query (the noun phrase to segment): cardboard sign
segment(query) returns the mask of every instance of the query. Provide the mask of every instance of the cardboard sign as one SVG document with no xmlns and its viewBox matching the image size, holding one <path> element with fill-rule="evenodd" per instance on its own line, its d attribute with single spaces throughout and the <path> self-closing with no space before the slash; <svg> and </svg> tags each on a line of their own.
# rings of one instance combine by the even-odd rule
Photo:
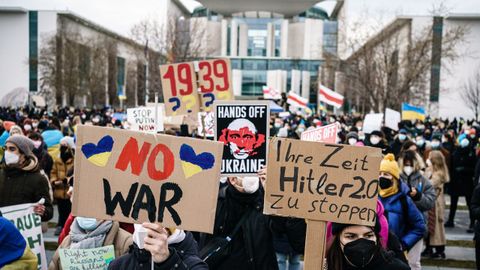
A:
<svg viewBox="0 0 480 270">
<path fill-rule="evenodd" d="M 45 252 L 43 235 L 41 225 L 41 217 L 34 213 L 33 209 L 35 204 L 26 203 L 28 204 L 23 204 L 4 207 L 0 208 L 4 218 L 10 220 L 20 232 L 25 239 L 27 244 L 33 253 L 37 256 L 38 262 L 38 268 L 36 269 L 46 270 L 48 265 Z"/>
<path fill-rule="evenodd" d="M 168 227 L 174 227 L 188 230 L 211 233 L 213 228 L 218 191 L 218 182 L 221 164 L 222 144 L 217 142 L 188 138 L 82 125 L 78 127 L 77 140 L 77 150 L 75 156 L 75 181 L 72 211 L 73 215 L 131 223 L 156 222 Z"/>
<path fill-rule="evenodd" d="M 398 131 L 398 124 L 401 120 L 401 113 L 397 111 L 387 108 L 386 107 L 385 114 L 385 126 L 393 130 Z"/>
<path fill-rule="evenodd" d="M 108 265 L 115 259 L 114 248 L 113 244 L 111 245 L 102 247 L 89 249 L 59 249 L 60 262 L 63 269 L 68 269 L 72 270 L 79 269 L 104 270 L 108 269 Z"/>
<path fill-rule="evenodd" d="M 382 157 L 380 149 L 368 147 L 361 147 L 294 140 L 275 137 L 270 141 L 267 179 L 265 193 L 264 213 L 283 216 L 290 216 L 314 220 L 373 226 L 376 216 L 376 203 L 378 192 L 378 171 Z"/>
<path fill-rule="evenodd" d="M 207 60 L 194 63 L 197 71 L 198 71 L 198 85 L 201 96 L 201 106 L 204 111 L 211 111 L 215 100 L 234 100 L 233 87 L 231 77 L 231 65 L 229 59 L 214 59 L 212 60 Z"/>
<path fill-rule="evenodd" d="M 132 130 L 148 132 L 152 133 L 161 132 L 164 130 L 164 125 L 163 121 L 164 115 L 164 111 L 163 113 L 164 107 L 162 106 L 158 106 L 157 115 L 157 119 L 155 116 L 155 107 L 145 107 L 133 108 L 127 109 L 127 120 L 129 123 Z M 158 123 L 155 123 L 156 118 Z"/>
<path fill-rule="evenodd" d="M 301 140 L 308 141 L 322 142 L 331 143 L 336 143 L 336 141 L 338 130 L 338 125 L 335 123 L 329 125 L 320 127 L 310 130 L 304 131 L 301 135 Z"/>
<path fill-rule="evenodd" d="M 203 137 L 204 136 L 207 138 L 213 138 L 215 134 L 214 124 L 215 126 L 214 113 L 212 112 L 202 112 L 198 114 L 198 122 L 197 131 L 198 135 Z"/>
<path fill-rule="evenodd" d="M 259 102 L 255 101 L 243 102 L 215 102 L 215 139 L 223 143 L 224 147 L 222 162 L 222 175 L 256 175 L 261 166 L 266 165 L 269 133 L 269 122 L 270 116 L 268 102 Z"/>
<path fill-rule="evenodd" d="M 193 63 L 189 62 L 190 63 L 182 63 L 167 65 L 160 65 L 161 80 L 165 104 L 166 115 L 170 116 L 173 115 L 180 115 L 190 113 L 195 113 L 199 112 L 200 104 L 199 96 L 197 90 L 196 77 Z"/>
<path fill-rule="evenodd" d="M 363 122 L 363 129 L 362 127 L 363 132 L 368 134 L 376 130 L 380 130 L 382 125 L 383 119 L 383 113 L 380 113 L 376 114 L 367 114 Z"/>
</svg>

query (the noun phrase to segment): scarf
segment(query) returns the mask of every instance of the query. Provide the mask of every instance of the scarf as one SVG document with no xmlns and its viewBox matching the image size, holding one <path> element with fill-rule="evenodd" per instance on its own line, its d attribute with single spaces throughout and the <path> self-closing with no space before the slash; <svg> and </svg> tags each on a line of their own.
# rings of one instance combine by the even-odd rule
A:
<svg viewBox="0 0 480 270">
<path fill-rule="evenodd" d="M 108 232 L 109 232 L 112 227 L 113 223 L 112 221 L 105 221 L 98 225 L 96 229 L 92 231 L 88 232 L 85 231 L 79 227 L 78 222 L 74 221 L 71 226 L 70 236 L 71 238 L 71 242 L 70 249 L 82 249 L 95 248 L 103 246 L 104 241 Z"/>
<path fill-rule="evenodd" d="M 383 198 L 385 198 L 391 196 L 395 194 L 399 191 L 398 184 L 398 180 L 394 179 L 393 184 L 392 186 L 386 189 L 381 189 L 379 186 L 379 195 Z"/>
</svg>

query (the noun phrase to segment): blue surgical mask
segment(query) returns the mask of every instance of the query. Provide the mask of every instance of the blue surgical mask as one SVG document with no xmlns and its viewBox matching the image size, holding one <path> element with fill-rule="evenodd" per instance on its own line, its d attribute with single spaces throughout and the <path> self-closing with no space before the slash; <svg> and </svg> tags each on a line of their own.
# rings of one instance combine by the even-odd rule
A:
<svg viewBox="0 0 480 270">
<path fill-rule="evenodd" d="M 464 148 L 468 146 L 469 144 L 469 140 L 465 138 L 466 139 L 463 139 L 460 143 L 461 147 Z"/>
<path fill-rule="evenodd" d="M 98 224 L 97 220 L 95 218 L 77 217 L 76 218 L 77 224 L 78 224 L 80 228 L 86 231 L 92 231 L 97 228 Z"/>
<path fill-rule="evenodd" d="M 408 137 L 404 134 L 399 134 L 398 138 L 399 138 L 400 141 L 403 141 Z"/>
<path fill-rule="evenodd" d="M 431 144 L 432 148 L 436 149 L 437 148 L 440 146 L 440 142 L 438 141 L 432 141 Z"/>
<path fill-rule="evenodd" d="M 416 141 L 416 145 L 420 147 L 422 147 L 425 143 L 424 139 L 420 139 Z"/>
</svg>

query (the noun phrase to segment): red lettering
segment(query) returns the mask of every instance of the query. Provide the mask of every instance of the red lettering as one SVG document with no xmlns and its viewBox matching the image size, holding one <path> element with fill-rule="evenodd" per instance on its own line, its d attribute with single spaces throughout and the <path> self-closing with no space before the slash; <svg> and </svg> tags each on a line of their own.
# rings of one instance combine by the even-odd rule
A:
<svg viewBox="0 0 480 270">
<path fill-rule="evenodd" d="M 158 144 L 152 151 L 148 160 L 148 164 L 147 166 L 149 175 L 151 179 L 159 181 L 164 180 L 170 176 L 173 171 L 174 167 L 174 156 L 170 149 L 166 145 L 162 144 Z M 155 165 L 156 158 L 159 152 L 162 152 L 163 156 L 163 171 L 157 169 Z"/>
<path fill-rule="evenodd" d="M 139 176 L 142 170 L 143 166 L 151 145 L 150 143 L 146 142 L 143 144 L 141 149 L 139 152 L 137 140 L 135 138 L 131 137 L 124 147 L 119 157 L 115 167 L 120 170 L 125 171 L 130 163 L 131 169 L 132 174 Z"/>
</svg>

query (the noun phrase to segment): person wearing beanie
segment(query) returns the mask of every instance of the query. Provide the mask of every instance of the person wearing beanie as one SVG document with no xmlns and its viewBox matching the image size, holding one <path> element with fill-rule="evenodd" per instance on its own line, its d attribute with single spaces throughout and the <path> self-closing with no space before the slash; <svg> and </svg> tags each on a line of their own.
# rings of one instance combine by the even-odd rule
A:
<svg viewBox="0 0 480 270">
<path fill-rule="evenodd" d="M 355 146 L 363 146 L 363 142 L 359 140 L 359 136 L 357 132 L 349 131 L 351 132 L 347 133 L 344 144 Z"/>
<path fill-rule="evenodd" d="M 389 153 L 392 153 L 390 146 L 386 143 L 384 134 L 382 131 L 376 130 L 371 132 L 369 137 L 367 141 L 366 140 L 366 145 L 368 146 L 382 149 L 382 154 L 385 155 Z"/>
<path fill-rule="evenodd" d="M 44 204 L 37 204 L 34 208 L 34 212 L 41 216 L 42 221 L 47 221 L 51 219 L 53 215 L 53 209 L 49 189 L 48 179 L 40 172 L 38 161 L 32 151 L 34 147 L 33 142 L 28 138 L 22 135 L 15 135 L 8 138 L 5 145 L 5 150 L 4 159 L 0 166 L 0 207 L 28 203 L 38 203 L 42 198 L 45 200 Z"/>
<path fill-rule="evenodd" d="M 69 188 L 67 181 L 67 175 L 70 170 L 73 170 L 74 162 L 75 143 L 73 137 L 65 136 L 60 141 L 60 153 L 59 157 L 54 158 L 54 161 L 50 176 L 50 181 L 54 190 L 53 195 L 57 202 L 59 214 L 57 226 L 54 235 L 59 236 L 64 225 L 71 211 L 71 202 L 67 193 Z"/>
<path fill-rule="evenodd" d="M 409 269 L 408 264 L 401 259 L 397 258 L 395 252 L 386 250 L 382 243 L 380 219 L 378 215 L 374 227 L 368 226 L 349 224 L 332 223 L 331 228 L 332 238 L 329 243 L 326 253 L 327 264 L 329 270 L 372 269 L 370 270 L 383 269 L 395 270 L 400 269 Z"/>
<path fill-rule="evenodd" d="M 379 198 L 386 210 L 389 228 L 399 239 L 404 250 L 408 251 L 408 261 L 412 269 L 421 269 L 416 257 L 420 257 L 421 251 L 411 250 L 422 238 L 426 230 L 425 222 L 422 214 L 418 209 L 412 200 L 409 194 L 411 191 L 406 184 L 400 181 L 400 170 L 393 154 L 387 154 L 381 162 L 380 166 L 379 187 Z"/>
<path fill-rule="evenodd" d="M 398 157 L 401 151 L 402 147 L 407 140 L 408 142 L 407 131 L 406 129 L 400 129 L 398 134 L 390 145 L 392 152 L 396 157 Z"/>
</svg>

